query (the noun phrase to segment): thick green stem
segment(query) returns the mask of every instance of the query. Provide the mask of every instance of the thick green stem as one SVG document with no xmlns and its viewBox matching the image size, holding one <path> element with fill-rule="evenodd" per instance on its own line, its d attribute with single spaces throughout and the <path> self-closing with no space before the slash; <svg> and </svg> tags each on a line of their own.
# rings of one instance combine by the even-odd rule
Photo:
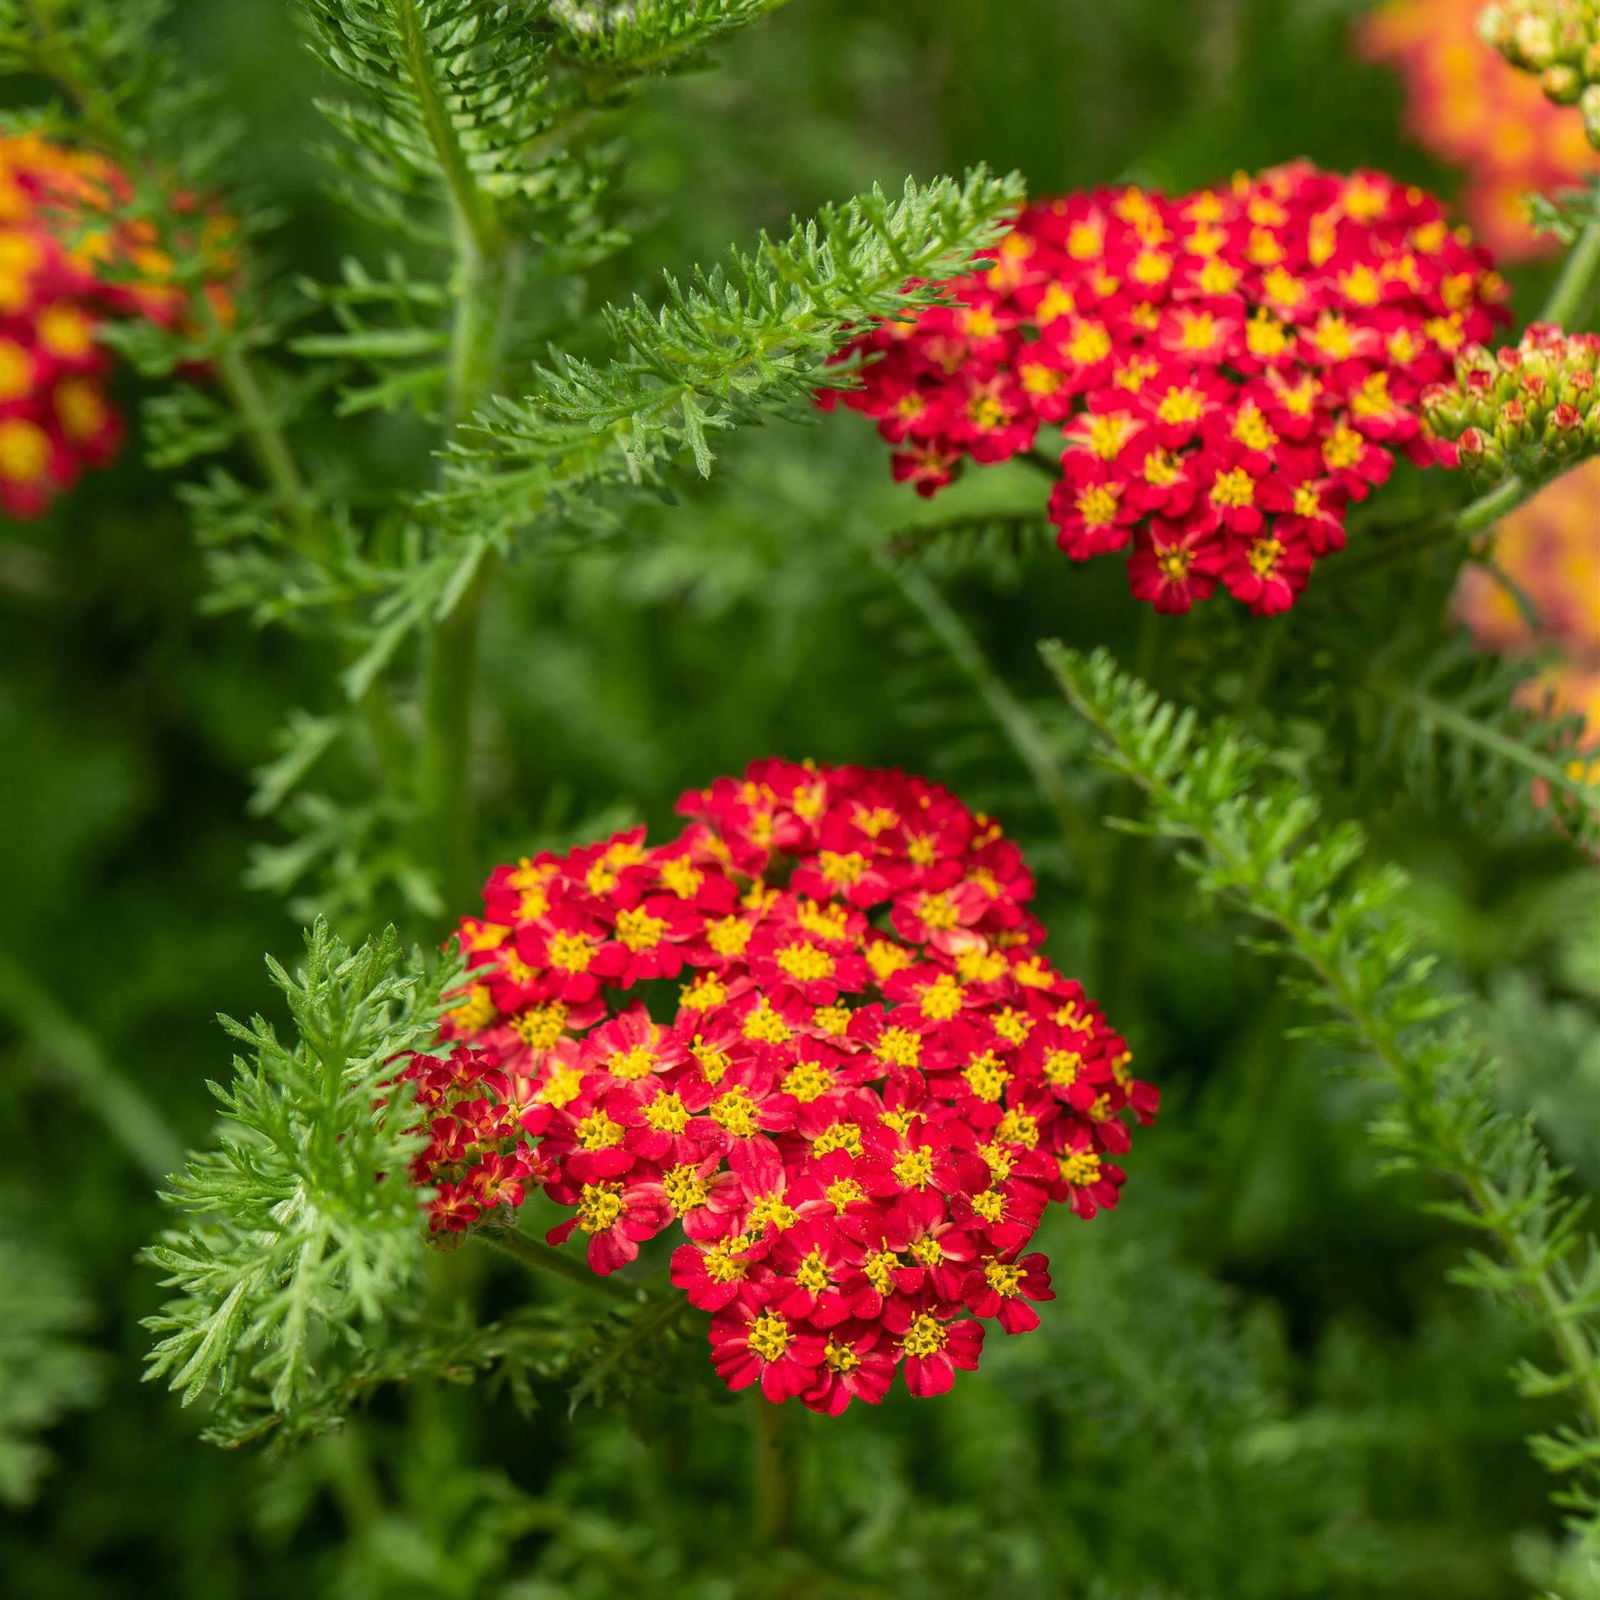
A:
<svg viewBox="0 0 1600 1600">
<path fill-rule="evenodd" d="M 1075 865 L 1091 887 L 1099 882 L 1096 875 L 1100 855 L 1090 826 L 1076 805 L 1039 724 L 1001 678 L 966 625 L 927 576 L 911 564 L 895 561 L 875 545 L 872 554 L 877 565 L 899 588 L 974 687 L 987 710 L 1029 774 L 1039 792 L 1055 816 Z"/>
<path fill-rule="evenodd" d="M 513 1227 L 491 1226 L 474 1231 L 473 1237 L 534 1270 L 552 1273 L 618 1302 L 634 1306 L 641 1302 L 637 1289 L 613 1277 L 601 1277 L 579 1260 Z"/>
<path fill-rule="evenodd" d="M 757 1518 L 760 1539 L 768 1548 L 780 1548 L 792 1542 L 794 1528 L 795 1486 L 793 1453 L 795 1440 L 786 1405 L 773 1404 L 756 1389 L 751 1397 Z"/>
<path fill-rule="evenodd" d="M 1596 210 L 1575 242 L 1537 320 L 1556 324 L 1570 331 L 1576 331 L 1570 326 L 1587 309 L 1600 268 L 1600 210 Z"/>
<path fill-rule="evenodd" d="M 466 903 L 474 887 L 474 813 L 471 773 L 473 705 L 477 685 L 480 619 L 496 565 L 486 553 L 472 582 L 426 643 L 422 730 L 417 769 L 417 858 L 431 864 L 440 892 L 449 906 Z"/>
</svg>

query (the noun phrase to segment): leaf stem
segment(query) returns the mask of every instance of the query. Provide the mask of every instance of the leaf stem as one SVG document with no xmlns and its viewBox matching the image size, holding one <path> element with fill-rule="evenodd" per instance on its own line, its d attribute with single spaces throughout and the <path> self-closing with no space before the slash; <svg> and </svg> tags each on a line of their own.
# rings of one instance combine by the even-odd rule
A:
<svg viewBox="0 0 1600 1600">
<path fill-rule="evenodd" d="M 474 1230 L 473 1237 L 534 1270 L 550 1272 L 621 1303 L 638 1305 L 641 1297 L 637 1289 L 616 1278 L 597 1274 L 581 1261 L 523 1232 L 515 1226 L 492 1226 Z"/>
<path fill-rule="evenodd" d="M 895 561 L 874 544 L 871 551 L 876 565 L 895 583 L 976 690 L 987 711 L 1031 777 L 1038 792 L 1054 814 L 1073 861 L 1091 889 L 1097 888 L 1100 857 L 1093 831 L 1074 800 L 1039 723 L 1004 682 L 969 629 L 928 576 L 913 565 Z"/>
<path fill-rule="evenodd" d="M 793 1459 L 795 1437 L 786 1404 L 773 1404 L 757 1389 L 751 1393 L 757 1521 L 761 1542 L 769 1548 L 782 1548 L 792 1542 L 794 1528 L 795 1490 Z"/>
<path fill-rule="evenodd" d="M 1573 246 L 1549 295 L 1536 320 L 1555 324 L 1569 331 L 1575 331 L 1569 326 L 1586 309 L 1593 290 L 1596 277 L 1600 274 L 1600 204 L 1591 208 L 1591 215 Z"/>
</svg>

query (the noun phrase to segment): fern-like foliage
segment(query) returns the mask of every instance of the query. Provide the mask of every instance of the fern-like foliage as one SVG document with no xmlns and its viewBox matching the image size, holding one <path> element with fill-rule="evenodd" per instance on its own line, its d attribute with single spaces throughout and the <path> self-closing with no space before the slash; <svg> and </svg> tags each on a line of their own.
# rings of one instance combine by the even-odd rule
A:
<svg viewBox="0 0 1600 1600">
<path fill-rule="evenodd" d="M 1457 640 L 1419 660 L 1388 659 L 1381 653 L 1366 682 L 1379 712 L 1371 729 L 1373 754 L 1386 770 L 1398 771 L 1410 792 L 1428 808 L 1452 811 L 1484 830 L 1513 836 L 1550 828 L 1549 806 L 1584 850 L 1600 847 L 1600 741 L 1587 734 L 1581 716 L 1556 714 L 1527 698 L 1531 666 L 1474 652 L 1465 640 Z"/>
<path fill-rule="evenodd" d="M 1090 657 L 1047 643 L 1043 651 L 1067 699 L 1098 735 L 1101 761 L 1145 791 L 1149 804 L 1147 831 L 1180 845 L 1180 859 L 1207 894 L 1239 906 L 1268 929 L 1264 947 L 1293 963 L 1295 992 L 1322 1012 L 1321 1038 L 1372 1063 L 1395 1094 L 1374 1132 L 1397 1168 L 1430 1172 L 1447 1180 L 1451 1194 L 1434 1208 L 1472 1230 L 1481 1241 L 1455 1276 L 1508 1302 L 1550 1339 L 1560 1360 L 1552 1371 L 1525 1362 L 1515 1374 L 1523 1395 L 1567 1397 L 1577 1420 L 1533 1438 L 1533 1451 L 1550 1470 L 1568 1480 L 1562 1494 L 1591 1540 L 1600 1528 L 1600 1253 L 1585 1226 L 1585 1203 L 1568 1192 L 1528 1116 L 1501 1108 L 1499 1067 L 1464 997 L 1442 982 L 1422 931 L 1403 907 L 1406 879 L 1395 867 L 1368 863 L 1366 835 L 1355 823 L 1327 826 L 1314 793 L 1297 779 L 1282 776 L 1271 748 L 1225 724 L 1207 726 L 1191 711 L 1179 712 L 1100 652 Z"/>
<path fill-rule="evenodd" d="M 877 319 L 928 296 L 908 290 L 908 280 L 946 275 L 994 240 L 1022 197 L 1018 177 L 996 178 L 980 166 L 961 179 L 908 184 L 896 201 L 877 188 L 842 205 L 830 205 L 780 239 L 763 236 L 752 251 L 731 250 L 725 262 L 681 280 L 667 277 L 660 306 L 638 299 L 603 312 L 603 326 L 616 355 L 603 365 L 563 354 L 533 373 L 521 399 L 497 399 L 475 416 L 453 449 L 443 503 L 461 514 L 502 517 L 514 525 L 545 526 L 586 520 L 581 504 L 658 482 L 668 464 L 687 457 L 703 476 L 711 471 L 715 433 L 801 410 L 830 375 L 828 363 L 848 326 Z"/>
<path fill-rule="evenodd" d="M 158 1336 L 147 1374 L 180 1391 L 186 1405 L 212 1387 L 225 1425 L 258 1411 L 296 1412 L 341 1375 L 383 1366 L 368 1336 L 417 1282 L 425 1260 L 415 1192 L 403 1171 L 416 1146 L 402 1102 L 378 1114 L 395 1053 L 427 1043 L 436 1032 L 447 968 L 428 974 L 391 931 L 351 951 L 321 922 L 307 933 L 305 963 L 294 975 L 269 959 L 268 970 L 287 1003 L 295 1034 L 285 1041 L 263 1017 L 222 1023 L 248 1051 L 235 1059 L 232 1085 L 214 1085 L 225 1128 L 216 1147 L 195 1157 L 165 1199 L 184 1219 L 146 1253 L 178 1294 L 147 1324 Z"/>
<path fill-rule="evenodd" d="M 37 1436 L 67 1411 L 90 1403 L 98 1392 L 102 1375 L 100 1358 L 78 1341 L 92 1313 L 88 1302 L 54 1254 L 34 1242 L 0 1236 L 0 1505 L 18 1507 L 30 1502 L 51 1457 Z"/>
</svg>

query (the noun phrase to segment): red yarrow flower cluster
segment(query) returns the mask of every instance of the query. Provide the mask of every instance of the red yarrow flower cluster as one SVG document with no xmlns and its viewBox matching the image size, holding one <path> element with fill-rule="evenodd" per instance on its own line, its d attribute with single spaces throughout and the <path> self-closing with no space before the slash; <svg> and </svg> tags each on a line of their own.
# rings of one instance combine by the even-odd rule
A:
<svg viewBox="0 0 1600 1600">
<path fill-rule="evenodd" d="M 169 325 L 181 318 L 189 297 L 171 281 L 171 260 L 155 246 L 148 223 L 119 222 L 113 214 L 129 193 L 126 181 L 109 162 L 91 152 L 59 146 L 31 136 L 0 138 L 0 512 L 17 519 L 37 516 L 87 468 L 101 467 L 114 456 L 123 428 L 106 390 L 112 362 L 98 335 L 107 316 L 138 316 Z M 208 236 L 228 228 L 224 220 L 213 218 L 202 225 Z M 214 290 L 226 310 L 226 290 Z"/>
<path fill-rule="evenodd" d="M 1341 177 L 1300 162 L 1175 199 L 1132 187 L 1033 204 L 976 273 L 948 284 L 949 302 L 861 334 L 840 357 L 861 359 L 861 388 L 843 392 L 844 403 L 873 417 L 895 450 L 894 474 L 928 495 L 951 482 L 965 459 L 992 464 L 1033 449 L 1044 427 L 1059 428 L 1065 443 L 1049 508 L 1062 550 L 1075 561 L 1126 551 L 1133 594 L 1164 612 L 1183 612 L 1221 586 L 1259 615 L 1285 611 L 1300 595 L 1316 560 L 1343 547 L 1345 509 L 1387 478 L 1398 450 L 1426 462 L 1417 399 L 1449 371 L 1453 353 L 1502 322 L 1505 289 L 1486 252 L 1448 224 L 1438 200 L 1373 171 Z"/>
<path fill-rule="evenodd" d="M 899 1367 L 912 1394 L 938 1394 L 977 1362 L 987 1322 L 1016 1333 L 1038 1326 L 1034 1304 L 1052 1297 L 1046 1259 L 1028 1247 L 1048 1205 L 1064 1202 L 1085 1219 L 1117 1203 L 1131 1117 L 1151 1121 L 1158 1096 L 1130 1076 L 1128 1048 L 1092 1002 L 1039 952 L 1045 930 L 1027 910 L 1034 884 L 1015 844 L 939 786 L 899 772 L 769 761 L 683 798 L 688 824 L 672 842 L 650 847 L 641 828 L 559 857 L 547 854 L 495 869 L 482 915 L 460 927 L 471 979 L 445 1026 L 449 1055 L 415 1055 L 406 1066 L 430 1141 L 413 1166 L 436 1231 L 461 1231 L 539 1188 L 572 1213 L 549 1238 L 582 1237 L 590 1267 L 607 1275 L 675 1222 L 685 1239 L 671 1254 L 671 1279 L 710 1320 L 712 1362 L 727 1384 L 830 1413 L 884 1397 Z M 653 1014 L 637 991 L 677 985 L 671 1019 Z"/>
</svg>

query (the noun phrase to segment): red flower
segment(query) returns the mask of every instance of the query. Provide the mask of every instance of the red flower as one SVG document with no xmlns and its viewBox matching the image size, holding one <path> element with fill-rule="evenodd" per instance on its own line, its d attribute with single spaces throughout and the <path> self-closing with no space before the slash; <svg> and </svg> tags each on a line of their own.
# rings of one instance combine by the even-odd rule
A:
<svg viewBox="0 0 1600 1600">
<path fill-rule="evenodd" d="M 1225 587 L 1262 613 L 1294 602 L 1315 560 L 1342 548 L 1344 509 L 1386 479 L 1398 449 L 1426 465 L 1435 448 L 1421 437 L 1421 394 L 1448 374 L 1454 355 L 1503 322 L 1505 290 L 1486 253 L 1449 225 L 1438 202 L 1378 173 L 1328 174 L 1302 161 L 1177 200 L 1133 188 L 1034 204 L 980 270 L 945 286 L 955 302 L 860 333 L 843 355 L 860 359 L 861 385 L 843 403 L 874 418 L 891 443 L 915 438 L 914 454 L 896 456 L 895 472 L 929 495 L 950 481 L 965 457 L 984 464 L 1031 448 L 1039 424 L 1061 425 L 1066 447 L 1048 506 L 1062 551 L 1076 561 L 1127 550 L 1134 593 L 1164 611 L 1181 611 L 1213 594 L 1222 563 L 1199 542 L 1216 530 L 1264 551 L 1270 538 L 1294 553 L 1257 584 L 1246 551 Z"/>
<path fill-rule="evenodd" d="M 672 1251 L 670 1281 L 712 1319 L 712 1360 L 726 1381 L 830 1413 L 882 1398 L 902 1360 L 913 1393 L 939 1393 L 977 1359 L 983 1333 L 971 1310 L 1019 1329 L 1048 1291 L 1026 1249 L 1050 1200 L 1068 1201 L 1086 1216 L 1114 1204 L 1123 1173 L 1109 1161 L 1130 1144 L 1123 1113 L 1148 1121 L 1156 1095 L 1129 1075 L 1127 1047 L 1087 998 L 1039 953 L 1045 930 L 1028 912 L 1035 886 L 1020 853 L 991 818 L 973 815 L 944 789 L 902 773 L 769 761 L 683 798 L 688 826 L 659 848 L 636 829 L 597 844 L 496 869 L 486 886 L 484 914 L 460 925 L 469 976 L 444 1024 L 454 1048 L 396 1064 L 415 1101 L 419 1146 L 409 1176 L 429 1188 L 434 1230 L 468 1230 L 538 1189 L 569 1214 L 548 1233 L 552 1244 L 582 1234 L 592 1269 L 611 1273 L 675 1221 L 687 1240 Z M 998 337 L 980 320 L 945 326 L 950 346 Z M 1213 564 L 1221 533 L 1204 535 L 1194 567 Z M 682 963 L 691 969 L 672 987 L 653 981 Z"/>
</svg>

